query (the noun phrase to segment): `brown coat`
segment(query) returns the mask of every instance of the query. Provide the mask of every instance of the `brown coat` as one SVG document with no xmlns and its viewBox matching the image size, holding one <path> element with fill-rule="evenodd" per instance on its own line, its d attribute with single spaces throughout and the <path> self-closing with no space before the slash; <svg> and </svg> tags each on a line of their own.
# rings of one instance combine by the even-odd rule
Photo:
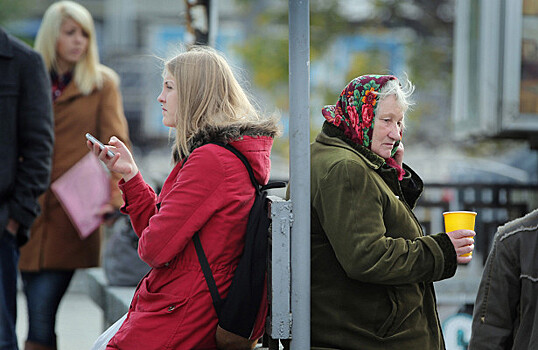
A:
<svg viewBox="0 0 538 350">
<path fill-rule="evenodd" d="M 121 94 L 112 72 L 105 68 L 105 77 L 102 89 L 93 91 L 90 95 L 83 96 L 72 80 L 54 104 L 55 137 L 51 183 L 57 179 L 89 152 L 86 143 L 85 135 L 88 131 L 106 144 L 111 136 L 115 135 L 123 141 L 128 141 L 128 131 L 127 122 L 124 115 Z M 21 248 L 19 266 L 22 271 L 38 271 L 42 269 L 62 269 L 69 270 L 99 265 L 100 251 L 100 230 L 97 230 L 84 240 L 80 239 L 76 230 L 55 196 L 49 188 L 39 199 L 43 211 L 33 224 L 29 242 Z M 117 184 L 120 177 L 113 173 L 111 180 L 112 205 L 118 209 L 123 203 Z"/>
</svg>

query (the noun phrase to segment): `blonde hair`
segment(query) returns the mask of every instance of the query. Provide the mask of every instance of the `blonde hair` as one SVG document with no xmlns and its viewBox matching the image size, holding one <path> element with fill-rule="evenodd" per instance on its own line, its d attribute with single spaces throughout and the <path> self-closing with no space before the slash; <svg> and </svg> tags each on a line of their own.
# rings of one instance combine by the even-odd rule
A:
<svg viewBox="0 0 538 350">
<path fill-rule="evenodd" d="M 180 154 L 186 157 L 190 152 L 188 145 L 189 141 L 199 130 L 214 127 L 221 127 L 248 121 L 257 121 L 261 118 L 235 77 L 230 66 L 224 57 L 211 47 L 195 46 L 187 51 L 179 54 L 165 62 L 165 68 L 163 74 L 170 73 L 176 83 L 178 99 L 177 104 L 176 125 L 175 130 L 176 136 L 174 148 Z"/>
<path fill-rule="evenodd" d="M 65 19 L 69 18 L 78 23 L 84 32 L 88 37 L 88 44 L 86 53 L 75 66 L 73 74 L 73 78 L 74 82 L 83 95 L 89 95 L 95 88 L 100 89 L 103 87 L 104 74 L 110 77 L 117 82 L 119 77 L 110 69 L 100 64 L 94 24 L 92 16 L 86 8 L 79 4 L 71 1 L 60 1 L 51 5 L 46 11 L 43 17 L 42 22 L 36 37 L 35 44 L 35 48 L 43 57 L 48 71 L 57 70 L 57 53 L 56 49 L 62 23 Z"/>
</svg>

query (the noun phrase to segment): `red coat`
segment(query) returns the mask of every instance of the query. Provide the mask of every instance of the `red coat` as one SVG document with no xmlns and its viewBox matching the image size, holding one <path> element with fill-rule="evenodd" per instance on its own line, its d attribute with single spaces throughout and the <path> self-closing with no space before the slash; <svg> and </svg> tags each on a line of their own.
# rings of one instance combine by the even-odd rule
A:
<svg viewBox="0 0 538 350">
<path fill-rule="evenodd" d="M 200 238 L 222 297 L 226 296 L 243 248 L 247 220 L 254 198 L 254 190 L 245 167 L 233 153 L 218 145 L 206 144 L 193 150 L 184 166 L 179 162 L 167 178 L 159 196 L 144 182 L 140 174 L 126 183 L 120 182 L 126 205 L 123 210 L 130 215 L 134 229 L 140 238 L 138 251 L 141 258 L 154 269 L 141 281 L 135 293 L 125 322 L 108 345 L 109 349 L 149 350 L 154 349 L 215 349 L 215 335 L 217 319 L 209 291 L 198 260 L 192 238 L 195 232 L 199 231 Z M 230 143 L 248 158 L 259 184 L 267 184 L 270 172 L 270 151 L 273 140 L 270 136 L 243 136 L 238 140 Z M 263 329 L 258 329 L 258 335 L 263 334 Z"/>
</svg>

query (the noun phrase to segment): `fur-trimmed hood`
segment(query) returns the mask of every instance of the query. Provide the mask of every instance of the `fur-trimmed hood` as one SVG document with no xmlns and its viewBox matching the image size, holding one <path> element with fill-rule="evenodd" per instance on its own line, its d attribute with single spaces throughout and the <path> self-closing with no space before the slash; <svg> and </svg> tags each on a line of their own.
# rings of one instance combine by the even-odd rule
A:
<svg viewBox="0 0 538 350">
<path fill-rule="evenodd" d="M 189 150 L 189 157 L 211 149 L 211 152 L 218 152 L 223 151 L 226 156 L 235 157 L 231 152 L 219 146 L 210 144 L 218 143 L 230 144 L 245 156 L 253 169 L 256 180 L 261 184 L 266 184 L 269 179 L 271 166 L 270 155 L 274 137 L 280 135 L 280 128 L 274 119 L 255 122 L 240 123 L 217 127 L 206 127 L 195 134 L 188 142 Z M 174 159 L 177 163 L 186 157 L 180 158 L 176 149 L 174 152 Z"/>
<path fill-rule="evenodd" d="M 270 119 L 257 122 L 252 122 L 215 127 L 209 127 L 201 130 L 190 139 L 188 143 L 189 152 L 207 143 L 229 143 L 240 139 L 244 136 L 266 136 L 274 138 L 280 135 L 280 128 L 274 119 Z"/>
<path fill-rule="evenodd" d="M 258 137 L 264 136 L 273 139 L 281 135 L 281 128 L 276 118 L 271 118 L 258 121 L 251 121 L 223 126 L 215 126 L 207 127 L 198 131 L 188 142 L 188 149 L 190 154 L 197 148 L 209 143 L 222 143 L 227 144 L 241 139 L 245 136 Z M 180 155 L 177 149 L 173 149 L 173 159 L 175 164 L 185 157 L 185 155 Z"/>
</svg>

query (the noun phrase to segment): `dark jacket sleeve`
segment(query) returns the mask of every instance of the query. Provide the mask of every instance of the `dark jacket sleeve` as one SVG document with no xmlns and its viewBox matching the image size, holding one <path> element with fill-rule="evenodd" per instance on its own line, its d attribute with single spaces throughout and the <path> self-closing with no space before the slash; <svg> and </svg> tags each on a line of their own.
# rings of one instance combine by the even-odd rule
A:
<svg viewBox="0 0 538 350">
<path fill-rule="evenodd" d="M 13 194 L 8 202 L 9 216 L 19 223 L 18 241 L 21 245 L 26 241 L 29 228 L 40 211 L 37 199 L 47 188 L 50 180 L 51 158 L 53 147 L 53 136 L 54 132 L 51 102 L 51 88 L 49 79 L 41 56 L 30 50 L 27 55 L 22 56 L 21 69 L 20 75 L 21 79 L 18 104 L 17 137 L 18 161 L 16 169 L 16 179 Z"/>
<path fill-rule="evenodd" d="M 517 315 L 520 292 L 519 269 L 518 259 L 508 245 L 496 238 L 494 247 L 487 259 L 475 304 L 472 325 L 472 334 L 469 349 L 478 350 L 491 350 L 512 349 L 513 332 Z"/>
</svg>

